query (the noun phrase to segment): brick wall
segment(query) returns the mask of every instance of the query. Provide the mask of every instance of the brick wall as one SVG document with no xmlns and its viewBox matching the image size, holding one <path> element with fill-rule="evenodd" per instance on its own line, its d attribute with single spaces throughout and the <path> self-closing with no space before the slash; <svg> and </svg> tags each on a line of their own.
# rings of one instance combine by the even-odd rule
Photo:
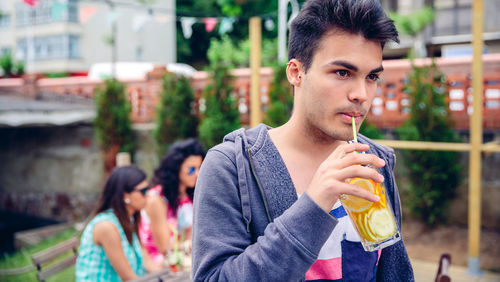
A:
<svg viewBox="0 0 500 282">
<path fill-rule="evenodd" d="M 385 68 L 368 120 L 379 127 L 391 129 L 399 125 L 408 117 L 409 97 L 403 90 L 404 80 L 410 68 L 410 62 L 406 60 L 388 60 L 383 62 Z M 471 77 L 472 57 L 460 58 L 439 58 L 434 61 L 446 75 L 449 95 L 450 109 L 457 129 L 468 129 L 472 98 Z M 127 93 L 132 105 L 132 119 L 134 123 L 148 123 L 153 121 L 156 107 L 161 91 L 161 69 L 157 69 L 143 80 L 130 80 L 124 81 L 127 85 Z M 488 54 L 483 56 L 484 92 L 484 106 L 483 123 L 485 129 L 500 129 L 500 54 Z M 103 81 L 93 81 L 83 77 L 72 77 L 68 78 L 43 78 L 36 81 L 35 90 L 56 93 L 62 95 L 76 95 L 92 99 L 95 87 Z M 235 78 L 234 83 L 234 92 L 236 96 L 242 124 L 248 124 L 250 119 L 250 69 L 236 69 L 231 72 Z M 5 92 L 17 93 L 19 95 L 33 96 L 33 84 L 23 84 L 21 79 L 0 79 L 0 93 Z M 201 98 L 203 90 L 209 81 L 209 75 L 205 72 L 201 71 L 194 74 L 192 84 L 196 98 L 195 109 L 198 113 L 203 110 L 204 102 Z M 268 94 L 272 77 L 272 68 L 261 68 L 261 87 L 260 87 L 262 107 L 264 111 L 268 102 Z M 420 59 L 415 61 L 416 65 L 431 64 L 431 59 Z"/>
</svg>

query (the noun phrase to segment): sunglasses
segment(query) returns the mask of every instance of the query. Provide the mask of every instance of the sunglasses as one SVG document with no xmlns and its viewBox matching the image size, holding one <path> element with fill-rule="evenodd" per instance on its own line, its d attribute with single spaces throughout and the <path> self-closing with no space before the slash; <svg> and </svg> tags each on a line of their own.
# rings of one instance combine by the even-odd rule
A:
<svg viewBox="0 0 500 282">
<path fill-rule="evenodd" d="M 199 169 L 200 168 L 193 167 L 189 167 L 188 170 L 188 175 L 193 175 L 197 169 L 198 171 Z"/>
<path fill-rule="evenodd" d="M 150 186 L 146 186 L 146 187 L 139 189 L 138 189 L 133 190 L 139 192 L 144 196 L 145 196 L 148 190 L 148 189 L 152 188 Z"/>
</svg>

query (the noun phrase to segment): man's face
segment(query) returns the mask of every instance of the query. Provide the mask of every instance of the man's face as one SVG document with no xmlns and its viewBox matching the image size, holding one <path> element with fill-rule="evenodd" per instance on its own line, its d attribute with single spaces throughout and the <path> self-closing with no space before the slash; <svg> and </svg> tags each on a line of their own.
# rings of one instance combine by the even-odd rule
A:
<svg viewBox="0 0 500 282">
<path fill-rule="evenodd" d="M 322 140 L 353 140 L 351 117 L 355 118 L 358 129 L 368 112 L 377 88 L 377 81 L 382 70 L 382 49 L 379 42 L 366 40 L 363 36 L 349 33 L 327 33 L 320 41 L 319 46 L 314 55 L 310 68 L 305 72 L 303 66 L 297 61 L 297 83 L 293 83 L 295 87 L 295 93 L 294 110 L 305 127 L 307 133 Z"/>
</svg>

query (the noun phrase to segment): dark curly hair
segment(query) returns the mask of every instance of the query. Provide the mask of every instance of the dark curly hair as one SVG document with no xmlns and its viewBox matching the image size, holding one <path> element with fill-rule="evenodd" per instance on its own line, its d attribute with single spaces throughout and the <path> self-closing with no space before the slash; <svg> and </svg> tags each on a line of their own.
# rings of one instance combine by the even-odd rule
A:
<svg viewBox="0 0 500 282">
<path fill-rule="evenodd" d="M 179 172 L 182 164 L 189 156 L 198 156 L 205 157 L 205 153 L 202 146 L 196 139 L 191 138 L 185 140 L 179 141 L 172 144 L 162 159 L 160 165 L 155 171 L 153 181 L 153 185 L 161 185 L 164 196 L 167 198 L 169 206 L 173 209 L 175 215 L 179 204 Z M 187 192 L 191 200 L 193 200 L 194 189 L 188 189 Z"/>
</svg>

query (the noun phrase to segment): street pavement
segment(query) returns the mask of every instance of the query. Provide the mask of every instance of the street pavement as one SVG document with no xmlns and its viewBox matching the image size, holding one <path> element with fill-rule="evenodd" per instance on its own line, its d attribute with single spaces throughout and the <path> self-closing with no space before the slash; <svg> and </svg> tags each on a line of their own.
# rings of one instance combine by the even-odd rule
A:
<svg viewBox="0 0 500 282">
<path fill-rule="evenodd" d="M 472 276 L 467 274 L 467 267 L 454 265 L 452 263 L 449 270 L 449 275 L 452 282 L 500 282 L 500 273 L 498 273 L 483 271 L 482 276 Z M 437 261 L 435 262 L 413 259 L 410 258 L 413 268 L 416 282 L 434 282 L 437 271 L 439 265 Z"/>
</svg>

